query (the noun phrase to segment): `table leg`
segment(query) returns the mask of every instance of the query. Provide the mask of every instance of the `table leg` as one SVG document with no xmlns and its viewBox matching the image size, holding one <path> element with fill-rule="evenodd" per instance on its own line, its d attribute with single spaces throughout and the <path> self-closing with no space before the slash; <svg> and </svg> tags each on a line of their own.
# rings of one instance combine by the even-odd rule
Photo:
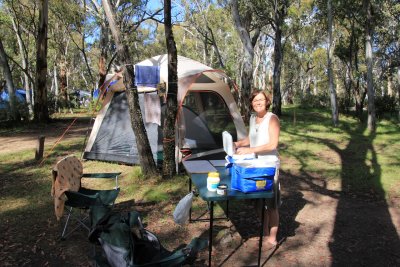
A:
<svg viewBox="0 0 400 267">
<path fill-rule="evenodd" d="M 261 256 L 262 243 L 263 239 L 264 229 L 264 222 L 265 210 L 264 212 L 265 206 L 265 200 L 263 197 L 262 201 L 261 210 L 261 226 L 259 239 L 259 243 L 258 260 L 258 266 L 260 266 Z"/>
<path fill-rule="evenodd" d="M 209 266 L 211 266 L 212 246 L 212 242 L 213 228 L 213 212 L 214 202 L 212 201 L 210 201 L 210 217 L 209 234 Z"/>
<path fill-rule="evenodd" d="M 226 215 L 228 221 L 229 219 L 229 200 L 228 198 L 226 205 L 226 211 L 227 209 Z"/>
<path fill-rule="evenodd" d="M 192 192 L 192 181 L 190 177 L 189 180 L 189 193 Z M 191 216 L 192 210 L 190 206 L 189 215 L 189 223 L 193 221 L 192 220 Z"/>
</svg>

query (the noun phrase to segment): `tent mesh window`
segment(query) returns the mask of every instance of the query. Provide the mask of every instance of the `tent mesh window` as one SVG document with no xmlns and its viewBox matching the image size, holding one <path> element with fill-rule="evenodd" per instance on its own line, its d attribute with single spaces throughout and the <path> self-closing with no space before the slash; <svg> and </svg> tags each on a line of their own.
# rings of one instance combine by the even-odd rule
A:
<svg viewBox="0 0 400 267">
<path fill-rule="evenodd" d="M 191 137 L 197 136 L 196 144 L 198 144 L 196 152 L 200 152 L 223 147 L 222 138 L 222 132 L 227 131 L 231 133 L 235 141 L 236 137 L 236 129 L 232 117 L 228 108 L 221 96 L 214 92 L 209 91 L 195 92 L 191 91 L 186 96 L 183 105 L 191 110 L 196 116 L 194 120 L 198 120 L 198 124 L 202 124 L 202 128 L 206 128 L 207 134 L 202 136 L 203 139 L 208 136 L 209 143 L 198 139 L 199 134 L 191 133 L 190 129 L 186 128 L 185 138 L 191 141 Z"/>
</svg>

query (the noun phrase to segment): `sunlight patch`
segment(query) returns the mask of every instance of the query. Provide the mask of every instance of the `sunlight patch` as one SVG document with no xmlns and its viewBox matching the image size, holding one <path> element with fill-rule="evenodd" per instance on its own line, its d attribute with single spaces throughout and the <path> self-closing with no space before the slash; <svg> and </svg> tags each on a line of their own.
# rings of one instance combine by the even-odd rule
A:
<svg viewBox="0 0 400 267">
<path fill-rule="evenodd" d="M 29 205 L 29 201 L 28 200 L 23 198 L 18 198 L 20 199 L 2 199 L 0 207 L 0 212 L 2 213 L 12 211 Z"/>
</svg>

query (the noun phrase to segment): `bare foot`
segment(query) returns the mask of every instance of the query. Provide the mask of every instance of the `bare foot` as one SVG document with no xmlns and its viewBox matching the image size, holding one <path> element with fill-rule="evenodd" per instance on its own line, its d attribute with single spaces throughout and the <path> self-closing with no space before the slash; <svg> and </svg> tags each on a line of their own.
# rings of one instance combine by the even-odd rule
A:
<svg viewBox="0 0 400 267">
<path fill-rule="evenodd" d="M 269 241 L 267 240 L 269 239 L 265 239 L 264 241 L 263 239 L 262 249 L 266 251 L 268 250 L 275 249 L 278 245 L 278 243 L 276 241 L 273 243 Z"/>
<path fill-rule="evenodd" d="M 278 245 L 277 241 L 273 242 L 274 241 L 269 241 L 267 237 L 263 238 L 262 247 L 263 250 L 268 250 L 275 249 Z M 259 242 L 259 237 L 252 237 L 247 240 L 245 244 L 249 244 L 247 246 L 254 248 L 258 248 Z"/>
</svg>

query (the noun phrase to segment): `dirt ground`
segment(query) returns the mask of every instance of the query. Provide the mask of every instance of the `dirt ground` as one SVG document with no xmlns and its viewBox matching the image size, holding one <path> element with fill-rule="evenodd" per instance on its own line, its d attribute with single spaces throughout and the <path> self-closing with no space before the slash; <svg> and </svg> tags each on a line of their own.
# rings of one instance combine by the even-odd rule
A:
<svg viewBox="0 0 400 267">
<path fill-rule="evenodd" d="M 279 235 L 280 245 L 276 250 L 263 251 L 261 262 L 261 266 L 400 266 L 400 199 L 383 200 L 375 197 L 362 196 L 348 192 L 341 192 L 334 187 L 327 186 L 322 177 L 286 172 L 282 171 L 280 177 L 282 185 L 282 204 L 280 210 L 280 224 Z M 26 212 L 21 215 L 20 224 L 12 224 L 2 221 L 0 225 L 0 266 L 91 266 L 90 256 L 94 249 L 87 239 L 87 232 L 77 231 L 64 241 L 58 239 L 61 229 L 61 223 L 54 220 L 52 203 L 50 199 L 44 205 L 46 216 L 36 220 L 33 226 L 29 221 L 29 217 L 37 215 Z M 258 232 L 259 222 L 251 203 L 235 203 L 230 203 L 229 221 L 223 220 L 217 221 L 214 226 L 213 266 L 257 266 L 257 252 L 247 238 L 257 236 Z M 124 210 L 134 209 L 150 218 L 146 222 L 147 228 L 156 234 L 167 249 L 173 249 L 197 236 L 208 238 L 208 222 L 191 223 L 184 226 L 177 226 L 172 219 L 172 212 L 181 195 L 175 199 L 163 204 L 145 203 L 140 200 L 117 204 L 117 208 Z M 6 153 L 18 149 L 35 148 L 37 137 L 46 132 L 46 142 L 54 143 L 65 129 L 66 123 L 51 125 L 44 129 L 33 129 L 25 132 L 12 132 L 0 135 L 0 153 Z M 68 138 L 86 133 L 87 123 L 81 122 L 71 128 L 72 134 Z M 204 250 L 198 256 L 194 266 L 208 266 L 208 251 Z M 4 176 L 1 185 L 11 181 L 12 177 Z M 192 217 L 199 217 L 202 212 L 195 212 Z M 283 160 L 282 164 L 291 164 Z M 22 234 L 24 241 L 20 242 Z"/>
<path fill-rule="evenodd" d="M 10 152 L 16 152 L 31 148 L 36 149 L 39 136 L 45 136 L 45 144 L 54 145 L 58 140 L 63 141 L 72 138 L 80 137 L 84 136 L 89 129 L 89 121 L 85 118 L 78 119 L 75 121 L 72 119 L 58 120 L 44 126 L 32 126 L 28 129 L 17 131 L 13 130 L 9 130 L 0 135 L 0 154 L 6 154 Z"/>
</svg>

